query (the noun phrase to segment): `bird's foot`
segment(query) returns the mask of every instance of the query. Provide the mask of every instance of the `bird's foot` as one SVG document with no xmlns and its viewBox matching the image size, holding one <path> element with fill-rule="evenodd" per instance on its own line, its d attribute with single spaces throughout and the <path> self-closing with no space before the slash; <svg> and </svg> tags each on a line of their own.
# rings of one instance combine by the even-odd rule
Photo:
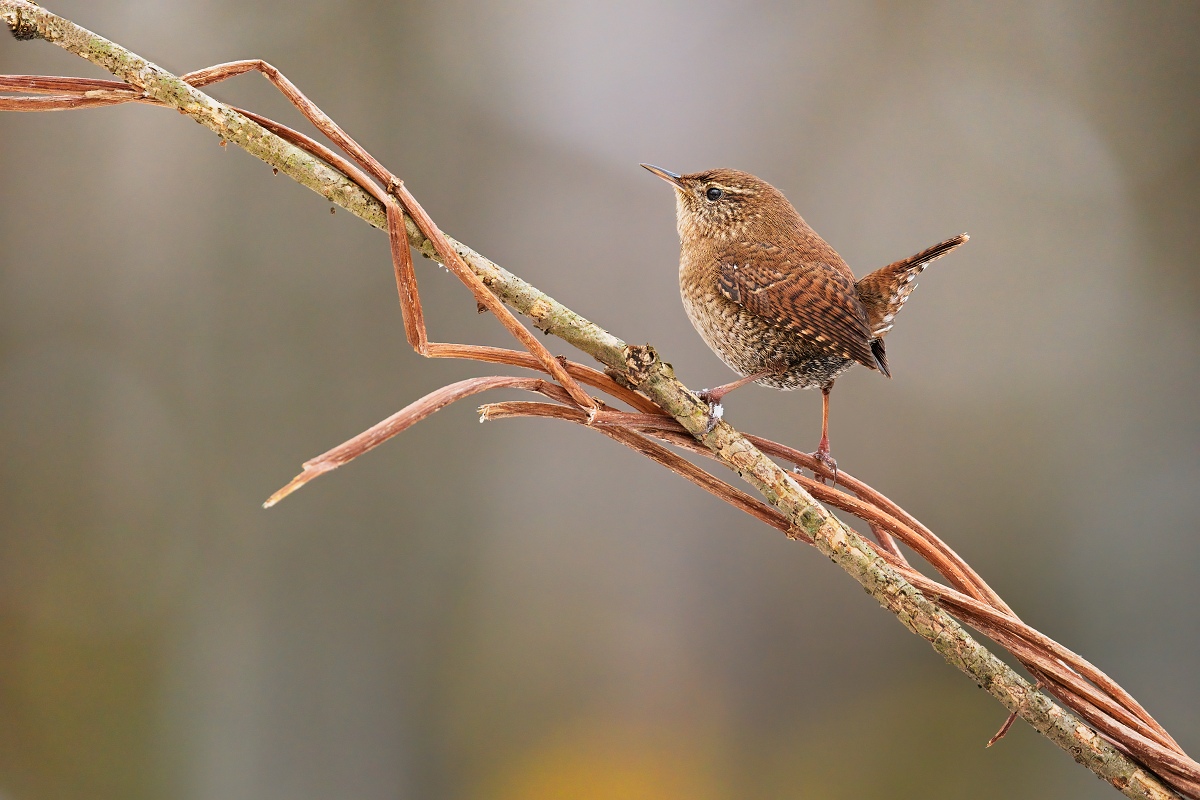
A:
<svg viewBox="0 0 1200 800">
<path fill-rule="evenodd" d="M 698 398 L 709 406 L 709 418 L 705 428 L 705 434 L 709 434 L 723 417 L 724 410 L 720 400 L 721 395 L 715 395 L 708 389 L 704 389 L 697 393 Z"/>
<path fill-rule="evenodd" d="M 832 484 L 837 484 L 838 468 L 836 460 L 832 458 L 827 444 L 823 443 L 815 452 L 809 454 L 827 470 Z M 814 477 L 825 484 L 827 476 L 821 471 L 814 470 Z"/>
</svg>

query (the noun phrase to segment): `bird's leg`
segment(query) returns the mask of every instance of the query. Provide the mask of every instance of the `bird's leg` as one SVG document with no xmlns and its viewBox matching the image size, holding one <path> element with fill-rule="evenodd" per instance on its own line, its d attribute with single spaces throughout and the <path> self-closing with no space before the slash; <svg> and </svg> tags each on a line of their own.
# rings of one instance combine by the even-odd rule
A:
<svg viewBox="0 0 1200 800">
<path fill-rule="evenodd" d="M 830 382 L 821 387 L 822 393 L 822 435 L 817 450 L 811 455 L 832 473 L 832 481 L 836 484 L 838 471 L 837 462 L 831 457 L 828 436 L 828 424 L 830 397 L 833 381 Z M 815 477 L 823 483 L 825 482 L 825 475 L 814 473 Z"/>
<path fill-rule="evenodd" d="M 704 389 L 697 393 L 700 399 L 712 405 L 719 405 L 723 397 L 736 389 L 774 373 L 776 369 L 772 368 L 711 389 Z"/>
<path fill-rule="evenodd" d="M 697 393 L 698 397 L 710 406 L 710 416 L 705 433 L 711 432 L 723 415 L 723 407 L 721 403 L 722 398 L 729 393 L 747 384 L 781 371 L 780 366 L 774 365 L 767 369 L 730 383 L 724 384 L 711 389 L 705 389 Z"/>
</svg>

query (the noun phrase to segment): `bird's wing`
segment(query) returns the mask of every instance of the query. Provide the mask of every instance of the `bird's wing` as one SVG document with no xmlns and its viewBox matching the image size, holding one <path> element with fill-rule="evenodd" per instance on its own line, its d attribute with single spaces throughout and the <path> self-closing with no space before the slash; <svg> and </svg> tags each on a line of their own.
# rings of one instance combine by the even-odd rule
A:
<svg viewBox="0 0 1200 800">
<path fill-rule="evenodd" d="M 961 234 L 936 245 L 908 258 L 896 262 L 871 273 L 856 283 L 857 294 L 866 310 L 872 337 L 881 338 L 892 329 L 896 316 L 916 286 L 915 279 L 930 263 L 963 244 L 969 239 L 968 234 Z"/>
<path fill-rule="evenodd" d="M 880 368 L 870 346 L 870 333 L 866 313 L 856 294 L 854 282 L 833 267 L 821 262 L 810 262 L 801 267 L 779 258 L 756 259 L 754 263 L 741 263 L 729 258 L 722 258 L 717 271 L 717 287 L 722 295 L 748 312 L 794 332 L 808 342 L 830 354 L 852 359 L 872 369 Z"/>
</svg>

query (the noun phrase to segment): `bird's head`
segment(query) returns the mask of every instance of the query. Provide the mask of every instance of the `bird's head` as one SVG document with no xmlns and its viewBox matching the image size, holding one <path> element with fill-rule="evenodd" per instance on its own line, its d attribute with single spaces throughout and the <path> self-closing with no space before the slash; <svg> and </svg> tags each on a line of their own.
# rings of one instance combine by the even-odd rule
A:
<svg viewBox="0 0 1200 800">
<path fill-rule="evenodd" d="M 680 237 L 683 241 L 698 237 L 717 239 L 745 238 L 754 235 L 757 230 L 769 231 L 794 224 L 800 217 L 778 189 L 750 174 L 733 169 L 721 168 L 681 175 L 649 164 L 642 166 L 675 187 L 677 202 L 677 224 Z"/>
</svg>

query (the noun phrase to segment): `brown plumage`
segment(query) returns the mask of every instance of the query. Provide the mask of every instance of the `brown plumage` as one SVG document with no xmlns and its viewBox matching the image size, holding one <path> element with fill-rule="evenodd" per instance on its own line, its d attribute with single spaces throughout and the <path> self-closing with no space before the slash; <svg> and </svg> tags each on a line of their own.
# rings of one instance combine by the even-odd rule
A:
<svg viewBox="0 0 1200 800">
<path fill-rule="evenodd" d="M 782 389 L 821 387 L 824 399 L 822 440 L 815 455 L 837 474 L 828 447 L 828 399 L 834 380 L 856 362 L 891 377 L 883 341 L 893 326 L 895 317 L 916 285 L 915 278 L 928 264 L 969 240 L 965 233 L 857 280 L 834 249 L 812 230 L 777 189 L 748 173 L 723 168 L 681 176 L 646 164 L 641 165 L 675 186 L 677 202 L 677 225 L 681 241 L 680 288 L 689 319 L 711 349 L 744 379 L 704 393 L 714 405 L 714 421 L 720 414 L 719 400 L 731 390 L 752 381 Z"/>
</svg>

